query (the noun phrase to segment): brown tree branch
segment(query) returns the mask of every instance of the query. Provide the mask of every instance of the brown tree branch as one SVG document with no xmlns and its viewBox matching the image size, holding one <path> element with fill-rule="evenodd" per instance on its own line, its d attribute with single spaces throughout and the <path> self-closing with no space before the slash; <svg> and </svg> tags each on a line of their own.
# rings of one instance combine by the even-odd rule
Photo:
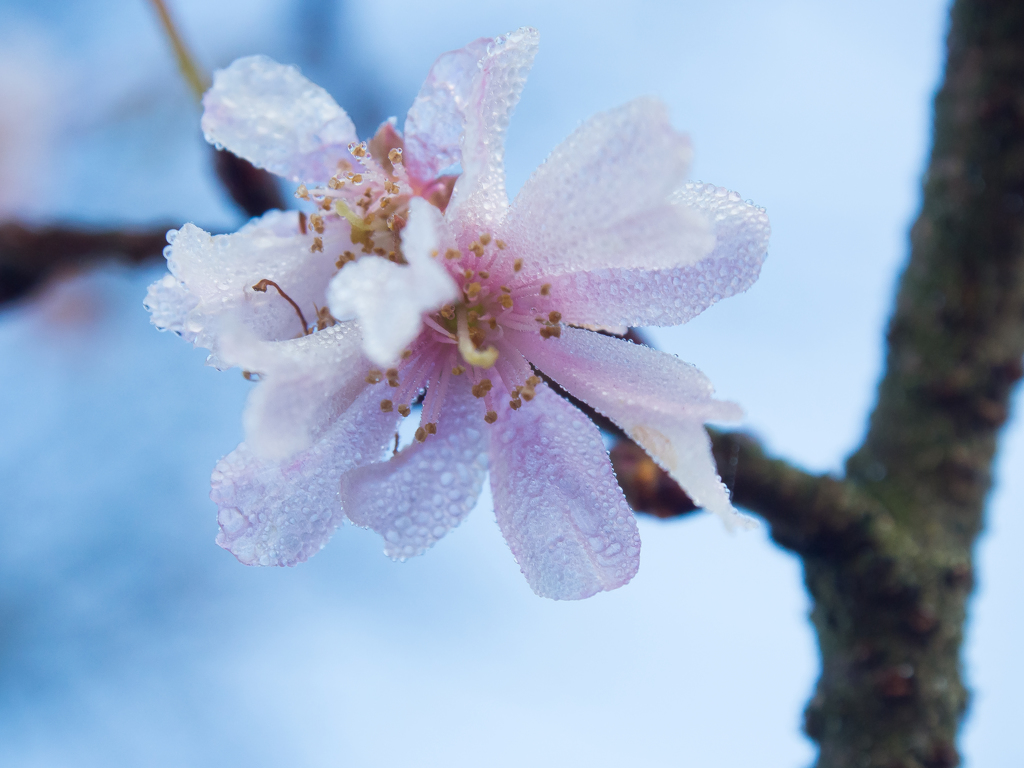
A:
<svg viewBox="0 0 1024 768">
<path fill-rule="evenodd" d="M 713 433 L 714 453 L 738 504 L 758 513 L 770 524 L 773 538 L 802 557 L 822 658 L 823 672 L 806 713 L 806 732 L 820 744 L 819 768 L 950 768 L 960 763 L 954 740 L 968 700 L 960 669 L 960 652 L 972 573 L 972 548 L 981 527 L 999 429 L 1006 420 L 1013 386 L 1021 378 L 1024 353 L 1024 5 L 1010 0 L 957 0 L 952 9 L 945 81 L 935 100 L 934 141 L 921 213 L 913 229 L 911 259 L 902 277 L 889 332 L 887 366 L 864 445 L 849 458 L 846 479 L 810 475 L 765 455 L 754 439 L 744 435 Z M 629 501 L 662 516 L 688 513 L 693 507 L 636 447 L 620 440 L 612 455 Z"/>
<path fill-rule="evenodd" d="M 25 295 L 54 274 L 86 268 L 111 260 L 116 260 L 133 264 L 159 261 L 166 241 L 167 226 L 136 230 L 98 230 L 58 226 L 33 228 L 14 223 L 0 224 L 0 305 Z"/>
</svg>

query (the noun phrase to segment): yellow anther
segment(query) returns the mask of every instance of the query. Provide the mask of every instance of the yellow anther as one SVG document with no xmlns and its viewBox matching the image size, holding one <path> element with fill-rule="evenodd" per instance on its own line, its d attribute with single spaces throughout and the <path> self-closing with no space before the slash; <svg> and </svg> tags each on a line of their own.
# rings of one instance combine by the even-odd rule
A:
<svg viewBox="0 0 1024 768">
<path fill-rule="evenodd" d="M 382 375 L 380 371 L 376 369 L 370 369 L 366 377 L 365 381 L 370 384 L 375 384 L 379 383 L 382 379 Z"/>
<path fill-rule="evenodd" d="M 391 199 L 385 196 L 380 199 L 380 208 L 385 208 L 391 203 Z"/>
<path fill-rule="evenodd" d="M 497 320 L 494 318 L 489 318 L 488 320 L 488 324 L 491 330 L 496 330 L 498 326 Z"/>
<path fill-rule="evenodd" d="M 436 423 L 429 422 L 425 424 L 425 429 L 428 434 L 437 434 L 437 427 Z"/>
<path fill-rule="evenodd" d="M 452 370 L 452 374 L 457 376 L 465 373 L 466 369 L 463 365 L 456 365 Z"/>
<path fill-rule="evenodd" d="M 474 299 L 475 297 L 479 295 L 482 285 L 478 282 L 471 282 L 465 289 L 466 294 L 470 299 Z"/>
<path fill-rule="evenodd" d="M 562 316 L 559 312 L 555 311 L 551 311 L 548 317 L 549 321 L 553 324 L 560 322 Z"/>
<path fill-rule="evenodd" d="M 315 231 L 321 235 L 324 231 L 324 225 L 323 218 L 319 213 L 310 214 L 309 221 Z"/>
<path fill-rule="evenodd" d="M 439 254 L 439 252 L 436 248 L 431 251 L 431 257 L 436 259 Z"/>
<path fill-rule="evenodd" d="M 334 176 L 328 182 L 328 187 L 336 190 L 341 188 L 345 185 L 343 181 Z"/>
<path fill-rule="evenodd" d="M 365 157 L 367 153 L 366 150 L 366 146 L 365 142 L 357 143 L 353 142 L 348 148 L 352 155 L 356 157 Z"/>
<path fill-rule="evenodd" d="M 495 411 L 487 411 L 484 418 L 486 423 L 491 424 L 496 423 L 498 416 Z"/>
<path fill-rule="evenodd" d="M 445 258 L 448 260 L 452 260 L 457 259 L 461 257 L 461 253 L 456 249 L 448 248 L 445 253 Z"/>
<path fill-rule="evenodd" d="M 393 403 L 390 399 L 385 399 L 380 402 L 380 407 L 381 411 L 385 413 L 389 413 L 393 411 Z"/>
<path fill-rule="evenodd" d="M 400 356 L 402 360 L 405 360 L 412 356 L 412 352 L 410 349 L 406 349 L 402 351 L 401 356 Z"/>
<path fill-rule="evenodd" d="M 509 405 L 514 410 L 518 410 L 522 405 L 522 401 L 518 397 L 510 400 Z"/>
<path fill-rule="evenodd" d="M 340 268 L 349 262 L 356 260 L 355 254 L 350 251 L 345 251 L 338 259 L 336 262 L 336 267 Z"/>
<path fill-rule="evenodd" d="M 522 270 L 523 263 L 522 259 L 516 259 L 513 264 L 513 268 L 514 272 L 518 272 Z M 499 248 L 500 246 L 500 242 L 499 240 Z"/>
<path fill-rule="evenodd" d="M 357 185 L 362 183 L 363 179 L 362 174 L 353 174 L 351 177 L 352 182 Z"/>
<path fill-rule="evenodd" d="M 546 339 L 554 337 L 559 338 L 561 334 L 561 326 L 545 326 L 540 329 L 540 334 L 542 338 Z"/>
<path fill-rule="evenodd" d="M 490 380 L 485 378 L 473 385 L 471 391 L 474 396 L 478 398 L 484 397 L 492 388 L 492 384 Z"/>
<path fill-rule="evenodd" d="M 479 242 L 484 246 L 488 245 L 491 241 L 491 235 L 488 233 L 482 233 L 479 238 Z"/>
<path fill-rule="evenodd" d="M 507 286 L 502 286 L 501 285 L 500 290 L 505 293 L 509 294 L 511 293 L 511 289 Z"/>
<path fill-rule="evenodd" d="M 314 237 L 313 243 L 310 249 L 311 252 L 323 252 L 323 243 L 322 238 L 318 237 Z"/>
<path fill-rule="evenodd" d="M 310 198 L 308 190 L 305 184 L 300 184 L 295 193 L 295 197 L 302 199 L 309 200 Z"/>
<path fill-rule="evenodd" d="M 475 254 L 478 258 L 483 256 L 484 252 L 484 247 L 478 242 L 474 242 L 469 246 L 469 250 Z"/>
<path fill-rule="evenodd" d="M 415 439 L 421 443 L 425 441 L 428 434 L 425 429 L 421 426 L 416 429 L 415 435 Z"/>
<path fill-rule="evenodd" d="M 479 271 L 478 274 L 481 279 L 485 279 L 485 280 L 489 278 L 489 272 L 487 271 Z"/>
<path fill-rule="evenodd" d="M 512 297 L 508 294 L 502 294 L 499 299 L 499 302 L 504 309 L 512 309 L 513 305 L 513 301 Z"/>
<path fill-rule="evenodd" d="M 402 159 L 402 151 L 400 148 L 396 148 L 389 151 L 388 158 L 392 164 L 400 163 Z"/>
<path fill-rule="evenodd" d="M 373 253 L 380 256 L 384 256 L 387 252 L 383 248 L 379 247 L 375 247 L 377 248 L 373 248 Z"/>
<path fill-rule="evenodd" d="M 526 386 L 532 388 L 536 386 L 542 382 L 541 378 L 535 375 L 531 375 L 525 382 Z"/>
<path fill-rule="evenodd" d="M 551 285 L 552 284 L 546 283 L 541 286 L 540 291 L 540 296 L 546 296 L 550 295 Z"/>
<path fill-rule="evenodd" d="M 439 310 L 439 314 L 445 319 L 450 320 L 454 318 L 456 314 L 455 309 L 453 305 L 448 304 L 444 306 Z"/>
<path fill-rule="evenodd" d="M 463 272 L 463 274 L 464 278 L 468 280 L 472 278 L 473 274 L 472 270 L 466 269 Z"/>
<path fill-rule="evenodd" d="M 410 406 L 405 404 L 401 404 L 403 405 L 399 405 L 397 409 L 401 416 L 406 417 L 410 415 L 411 411 Z"/>
</svg>

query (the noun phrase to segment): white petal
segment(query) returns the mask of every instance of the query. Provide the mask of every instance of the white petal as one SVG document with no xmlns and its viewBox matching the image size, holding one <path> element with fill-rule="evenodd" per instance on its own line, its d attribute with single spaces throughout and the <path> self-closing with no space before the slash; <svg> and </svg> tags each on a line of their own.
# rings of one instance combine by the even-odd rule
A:
<svg viewBox="0 0 1024 768">
<path fill-rule="evenodd" d="M 769 220 L 763 209 L 743 201 L 737 193 L 708 184 L 688 184 L 672 196 L 673 202 L 706 219 L 715 239 L 715 246 L 707 256 L 694 264 L 671 269 L 613 268 L 569 272 L 550 277 L 552 303 L 559 307 L 564 322 L 579 325 L 669 326 L 686 322 L 720 300 L 747 290 L 757 279 L 766 254 L 770 232 Z"/>
<path fill-rule="evenodd" d="M 240 327 L 222 335 L 221 358 L 225 363 L 259 375 L 259 380 L 249 397 L 243 418 L 248 448 L 261 459 L 283 460 L 307 448 L 346 411 L 366 385 L 365 378 L 370 364 L 361 354 L 359 329 L 355 323 L 340 323 L 334 326 L 294 340 L 268 342 L 257 339 Z"/>
<path fill-rule="evenodd" d="M 219 336 L 227 328 L 245 327 L 257 338 L 267 340 L 291 339 L 304 334 L 302 322 L 289 302 L 272 288 L 262 294 L 252 289 L 262 279 L 273 280 L 298 304 L 308 322 L 315 320 L 315 307 L 325 305 L 325 287 L 336 269 L 332 259 L 321 252 L 311 253 L 312 235 L 300 235 L 297 212 L 271 211 L 232 234 L 213 236 L 190 223 L 168 236 L 172 244 L 165 250 L 171 275 L 190 296 L 162 281 L 151 290 L 148 306 L 175 330 L 180 324 L 182 335 L 214 353 L 210 362 L 222 367 L 226 365 L 219 357 Z M 179 312 L 189 303 L 194 303 L 184 318 L 171 319 L 171 301 L 179 301 Z"/>
<path fill-rule="evenodd" d="M 730 501 L 728 491 L 718 476 L 711 452 L 710 440 L 702 424 L 708 421 L 736 421 L 743 414 L 736 404 L 713 399 L 712 384 L 698 369 L 668 354 L 589 331 L 563 327 L 560 338 L 543 339 L 537 334 L 513 333 L 516 345 L 529 360 L 571 394 L 614 421 L 678 482 L 696 504 L 718 514 L 728 526 L 750 527 L 754 520 L 736 512 Z"/>
<path fill-rule="evenodd" d="M 481 38 L 460 49 L 442 54 L 435 62 L 406 116 L 405 126 L 404 163 L 416 179 L 425 182 L 433 179 L 448 167 L 461 163 L 462 156 L 460 144 L 465 127 L 467 110 L 474 80 L 479 70 L 480 61 L 493 39 Z"/>
<path fill-rule="evenodd" d="M 486 431 L 482 401 L 471 396 L 465 376 L 450 384 L 435 435 L 429 436 L 424 443 L 413 443 L 390 460 L 357 468 L 345 474 L 341 481 L 341 498 L 349 518 L 356 524 L 373 529 L 384 537 L 385 554 L 395 559 L 405 559 L 422 553 L 462 521 L 475 505 L 487 473 Z"/>
<path fill-rule="evenodd" d="M 381 414 L 378 393 L 365 389 L 341 418 L 336 420 L 311 447 L 286 461 L 274 461 L 257 457 L 245 443 L 219 462 L 213 473 L 211 498 L 219 506 L 218 521 L 221 528 L 216 542 L 246 564 L 288 566 L 304 561 L 320 550 L 344 519 L 338 494 L 340 478 L 349 469 L 380 459 L 392 435 L 398 414 Z"/>
<path fill-rule="evenodd" d="M 490 228 L 504 216 L 508 208 L 504 168 L 504 141 L 510 118 L 519 98 L 538 48 L 539 34 L 535 29 L 524 27 L 493 40 L 480 64 L 474 79 L 466 115 L 466 123 L 462 149 L 462 174 L 456 184 L 447 212 L 448 220 L 460 220 L 466 226 Z"/>
<path fill-rule="evenodd" d="M 418 335 L 422 327 L 422 314 L 439 308 L 457 297 L 458 287 L 436 257 L 439 238 L 437 228 L 441 223 L 440 213 L 426 201 L 415 197 L 410 203 L 410 216 L 402 235 L 403 249 L 409 264 L 400 265 L 376 256 L 365 256 L 344 266 L 332 280 L 328 289 L 328 305 L 335 318 L 357 318 L 363 331 L 364 352 L 368 358 L 379 365 L 387 365 L 396 361 L 402 352 Z"/>
<path fill-rule="evenodd" d="M 265 56 L 251 56 L 238 59 L 225 69 L 215 72 L 213 85 L 204 97 L 203 131 L 209 142 L 224 147 L 257 166 L 294 181 L 324 182 L 336 172 L 338 160 L 349 156 L 348 145 L 358 139 L 351 119 L 326 91 L 301 75 L 297 68 L 280 64 Z"/>
<path fill-rule="evenodd" d="M 644 97 L 611 111 L 593 116 L 557 147 L 521 189 L 508 215 L 507 230 L 509 245 L 524 262 L 520 279 L 548 277 L 561 273 L 610 267 L 659 269 L 691 264 L 708 255 L 715 243 L 706 218 L 670 201 L 670 194 L 684 183 L 692 154 L 689 139 L 672 128 L 664 104 Z"/>
<path fill-rule="evenodd" d="M 182 282 L 170 274 L 165 274 L 162 278 L 150 285 L 143 305 L 151 314 L 151 321 L 160 331 L 170 331 L 190 341 L 195 341 L 195 335 L 186 330 L 188 315 L 198 302 L 198 298 L 184 286 Z"/>
<path fill-rule="evenodd" d="M 537 594 L 554 599 L 580 599 L 625 585 L 636 573 L 639 565 L 640 541 L 634 517 L 619 486 L 598 429 L 583 413 L 542 384 L 533 400 L 516 412 L 505 406 L 491 433 L 491 484 L 498 524 L 529 584 Z"/>
</svg>

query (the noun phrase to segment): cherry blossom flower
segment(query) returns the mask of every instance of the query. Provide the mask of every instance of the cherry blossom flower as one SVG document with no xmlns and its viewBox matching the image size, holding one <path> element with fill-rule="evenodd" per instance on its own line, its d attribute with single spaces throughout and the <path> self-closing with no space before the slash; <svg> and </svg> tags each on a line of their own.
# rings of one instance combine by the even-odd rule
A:
<svg viewBox="0 0 1024 768">
<path fill-rule="evenodd" d="M 537 49 L 537 31 L 526 28 L 440 56 L 409 111 L 401 135 L 390 120 L 368 142 L 360 142 L 347 115 L 325 92 L 291 69 L 263 57 L 242 58 L 216 75 L 202 117 L 206 138 L 294 182 L 313 213 L 271 212 L 231 235 L 211 236 L 190 224 L 168 235 L 169 274 L 152 286 L 146 301 L 155 323 L 211 350 L 210 363 L 259 378 L 245 411 L 246 440 L 215 467 L 211 496 L 219 508 L 219 543 L 246 564 L 293 565 L 318 552 L 345 517 L 384 536 L 386 554 L 399 560 L 422 553 L 458 524 L 475 505 L 488 473 L 499 527 L 533 590 L 547 598 L 578 599 L 628 583 L 639 567 L 640 538 L 596 425 L 545 380 L 614 421 L 678 481 L 695 502 L 734 524 L 744 525 L 716 471 L 704 422 L 739 419 L 739 407 L 715 399 L 707 377 L 676 357 L 608 335 L 609 329 L 682 323 L 757 280 L 770 232 L 764 212 L 728 190 L 686 181 L 692 147 L 672 126 L 662 103 L 644 98 L 590 118 L 558 147 L 509 204 L 504 180 L 503 137 Z M 397 424 L 420 412 L 412 444 L 393 452 Z"/>
</svg>

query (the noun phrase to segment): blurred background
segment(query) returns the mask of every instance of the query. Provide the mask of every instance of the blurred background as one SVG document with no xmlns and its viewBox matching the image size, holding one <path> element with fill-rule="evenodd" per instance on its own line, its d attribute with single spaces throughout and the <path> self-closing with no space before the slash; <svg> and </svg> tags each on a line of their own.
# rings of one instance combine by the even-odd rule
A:
<svg viewBox="0 0 1024 768">
<path fill-rule="evenodd" d="M 815 755 L 799 724 L 819 668 L 799 564 L 759 532 L 732 536 L 706 514 L 666 522 L 641 518 L 642 566 L 630 586 L 577 603 L 556 603 L 533 596 L 496 528 L 488 493 L 468 521 L 424 556 L 399 565 L 386 559 L 377 535 L 349 526 L 309 563 L 287 570 L 246 569 L 214 544 L 215 508 L 208 498 L 210 469 L 241 440 L 241 410 L 251 383 L 202 366 L 205 353 L 151 327 L 141 299 L 163 267 L 109 267 L 59 280 L 0 313 L 0 764 L 4 766 L 652 766 L 803 766 Z M 511 193 L 581 119 L 645 93 L 660 96 L 696 146 L 694 177 L 732 188 L 768 209 L 774 231 L 769 259 L 756 287 L 678 329 L 652 331 L 657 344 L 704 369 L 724 397 L 738 400 L 769 449 L 815 471 L 838 471 L 863 434 L 882 364 L 884 327 L 920 198 L 919 183 L 929 147 L 931 98 L 941 76 L 947 8 L 945 0 L 842 3 L 778 0 L 588 2 L 444 0 L 371 4 L 324 0 L 174 0 L 169 6 L 200 62 L 210 70 L 257 52 L 294 64 L 332 93 L 366 137 L 389 115 L 403 116 L 437 54 L 527 24 L 541 29 L 542 48 L 509 132 L 507 159 Z M 245 220 L 216 182 L 198 113 L 149 4 L 140 0 L 0 0 L 0 220 L 172 227 L 187 221 L 228 232 Z M 1021 618 L 1024 426 L 1019 412 L 1004 433 L 971 610 L 965 661 L 974 696 L 962 741 L 968 766 L 1020 766 L 1024 753 L 1017 731 L 1024 716 L 1024 622 Z"/>
</svg>

